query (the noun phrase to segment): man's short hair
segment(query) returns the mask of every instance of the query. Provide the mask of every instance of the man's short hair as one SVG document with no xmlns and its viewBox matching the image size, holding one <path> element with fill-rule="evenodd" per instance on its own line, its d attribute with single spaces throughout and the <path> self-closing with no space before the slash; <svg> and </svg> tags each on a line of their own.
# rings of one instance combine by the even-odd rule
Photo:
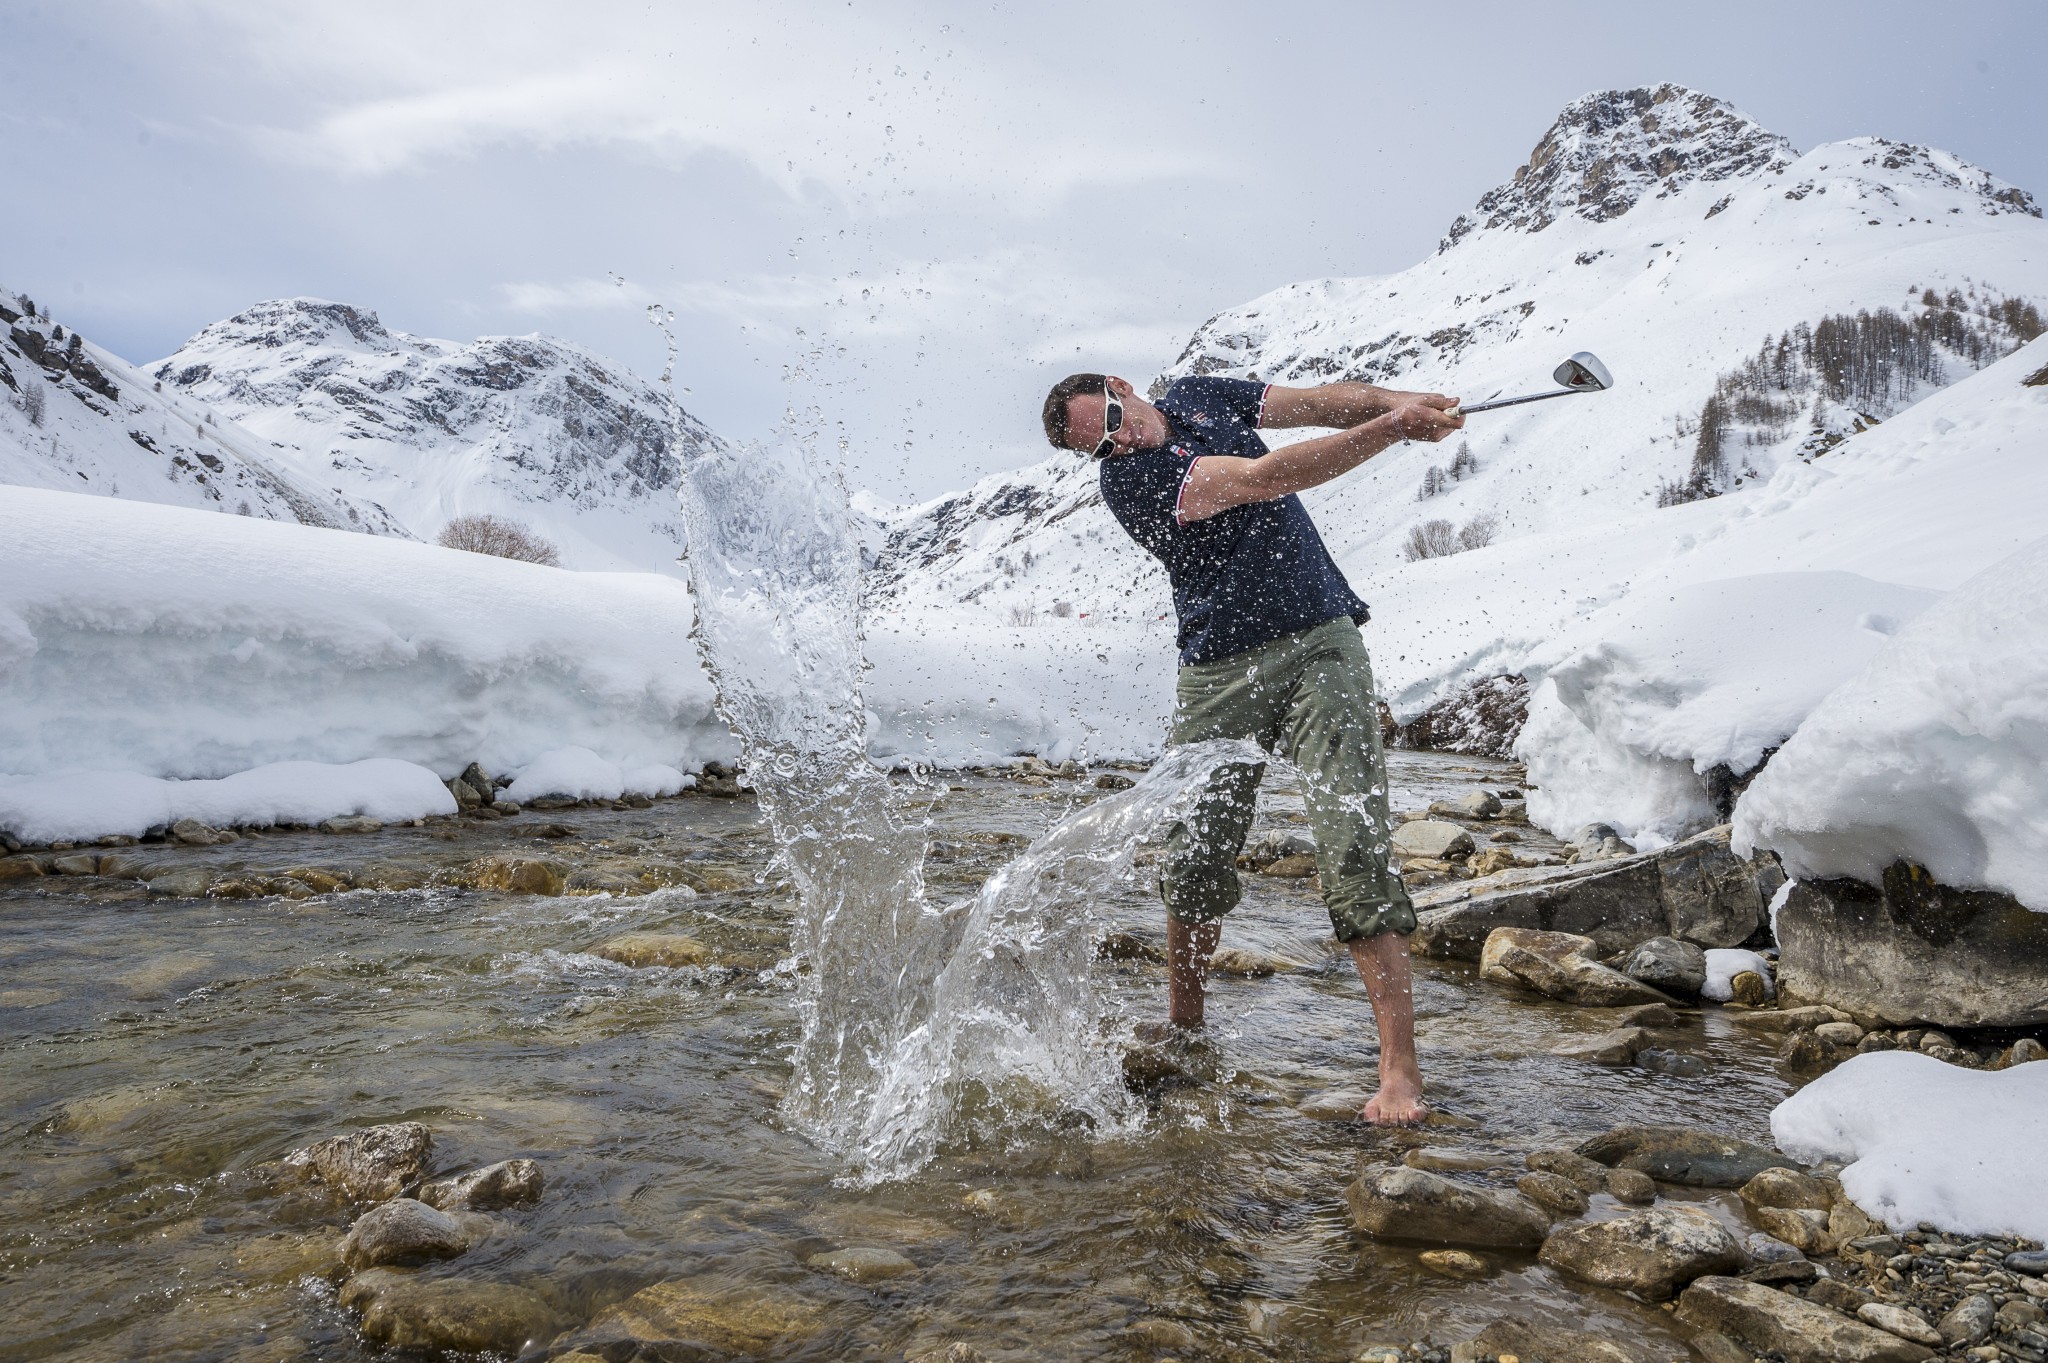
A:
<svg viewBox="0 0 2048 1363">
<path fill-rule="evenodd" d="M 1045 401 L 1042 415 L 1045 432 L 1051 444 L 1062 449 L 1071 449 L 1068 422 L 1068 405 L 1073 398 L 1084 395 L 1104 393 L 1107 381 L 1106 376 L 1098 373 L 1077 373 L 1063 379 L 1053 386 Z"/>
</svg>

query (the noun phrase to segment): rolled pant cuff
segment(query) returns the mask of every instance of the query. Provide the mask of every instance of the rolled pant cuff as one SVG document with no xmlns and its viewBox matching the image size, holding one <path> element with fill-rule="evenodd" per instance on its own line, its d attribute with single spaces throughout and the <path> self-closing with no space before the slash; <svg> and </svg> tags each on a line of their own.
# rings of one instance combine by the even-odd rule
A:
<svg viewBox="0 0 2048 1363">
<path fill-rule="evenodd" d="M 1417 929 L 1418 921 L 1413 906 L 1405 902 L 1358 903 L 1329 910 L 1336 938 L 1345 943 L 1390 932 L 1405 936 L 1411 935 Z"/>
</svg>

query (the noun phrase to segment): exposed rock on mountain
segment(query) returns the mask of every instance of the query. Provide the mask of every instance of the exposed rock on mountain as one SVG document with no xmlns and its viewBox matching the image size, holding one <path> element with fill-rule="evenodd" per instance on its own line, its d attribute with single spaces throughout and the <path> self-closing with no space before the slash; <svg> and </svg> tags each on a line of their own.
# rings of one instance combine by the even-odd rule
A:
<svg viewBox="0 0 2048 1363">
<path fill-rule="evenodd" d="M 386 328 L 373 312 L 340 303 L 299 297 L 262 303 L 199 333 L 151 370 L 166 385 L 201 399 L 273 444 L 279 460 L 303 475 L 388 507 L 407 534 L 430 540 L 456 515 L 490 513 L 525 522 L 559 546 L 569 567 L 656 570 L 671 568 L 680 551 L 681 534 L 674 501 L 680 463 L 660 392 L 631 373 L 576 346 L 539 335 L 485 338 L 466 344 L 415 337 Z M 716 437 L 686 413 L 680 439 L 691 444 L 715 443 Z"/>
<path fill-rule="evenodd" d="M 321 527 L 404 533 L 373 503 L 355 499 L 317 481 L 298 478 L 277 464 L 263 446 L 203 405 L 172 393 L 36 307 L 33 301 L 0 289 L 0 451 L 0 482 L 224 511 Z"/>
</svg>

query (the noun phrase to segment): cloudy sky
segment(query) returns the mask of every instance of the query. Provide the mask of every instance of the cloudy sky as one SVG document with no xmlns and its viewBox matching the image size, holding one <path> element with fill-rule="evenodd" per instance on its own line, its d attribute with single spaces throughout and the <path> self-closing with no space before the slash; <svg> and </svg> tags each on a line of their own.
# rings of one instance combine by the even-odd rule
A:
<svg viewBox="0 0 2048 1363">
<path fill-rule="evenodd" d="M 1675 80 L 1729 99 L 1801 148 L 1866 132 L 1946 147 L 2038 193 L 2048 190 L 2037 67 L 2048 46 L 2048 5 L 2000 3 L 1541 4 L 893 3 L 889 0 L 723 3 L 173 0 L 81 3 L 0 5 L 6 193 L 0 211 L 0 279 L 130 360 L 154 359 L 206 324 L 264 298 L 305 293 L 369 306 L 392 328 L 450 338 L 544 330 L 657 374 L 661 342 L 643 318 L 650 300 L 676 311 L 687 405 L 727 436 L 763 435 L 795 397 L 843 422 L 855 478 L 891 501 L 918 498 L 1045 456 L 1035 414 L 1045 386 L 1073 368 L 1109 368 L 1143 383 L 1209 314 L 1293 279 L 1399 270 L 1428 253 L 1452 218 L 1517 166 L 1563 104 L 1586 91 Z"/>
</svg>

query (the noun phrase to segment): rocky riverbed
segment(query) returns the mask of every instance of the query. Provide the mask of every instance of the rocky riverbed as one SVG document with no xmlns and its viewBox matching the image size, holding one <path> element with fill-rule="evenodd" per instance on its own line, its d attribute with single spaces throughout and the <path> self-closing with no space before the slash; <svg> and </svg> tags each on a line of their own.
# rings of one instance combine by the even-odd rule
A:
<svg viewBox="0 0 2048 1363">
<path fill-rule="evenodd" d="M 1825 1170 L 1800 1170 L 1768 1146 L 1768 1112 L 1800 1083 L 1859 1050 L 1907 1046 L 1982 1069 L 2039 1055 L 2032 1037 L 1864 1025 L 1826 1009 L 1705 1005 L 1684 994 L 1692 938 L 1742 932 L 1751 900 L 1711 844 L 1646 858 L 1591 828 L 1564 845 L 1518 817 L 1521 772 L 1506 763 L 1401 752 L 1392 756 L 1405 862 L 1440 917 L 1436 955 L 1418 957 L 1419 1034 L 1439 1114 L 1425 1130 L 1377 1131 L 1353 1122 L 1376 1059 L 1369 1011 L 1346 959 L 1331 949 L 1297 799 L 1277 791 L 1246 856 L 1248 899 L 1227 927 L 1206 1037 L 1194 1044 L 1129 1043 L 1127 1077 L 1149 1114 L 1135 1137 L 1030 1136 L 967 1120 L 938 1161 L 913 1180 L 864 1192 L 836 1184 L 834 1163 L 777 1121 L 800 962 L 788 959 L 789 898 L 750 800 L 699 795 L 514 811 L 486 805 L 415 827 L 267 831 L 93 848 L 28 848 L 0 860 L 0 1140 L 0 1355 L 30 1359 L 342 1359 L 491 1352 L 540 1358 L 1399 1360 L 2041 1359 L 2048 1356 L 2040 1246 L 1873 1225 Z M 931 881 L 965 894 L 1066 809 L 1117 787 L 1122 773 L 1032 764 L 903 790 L 932 807 Z M 1101 981 L 1124 1033 L 1163 1009 L 1162 928 L 1144 869 L 1102 905 Z M 1645 915 L 1623 945 L 1555 931 L 1563 878 L 1594 872 Z"/>
</svg>

